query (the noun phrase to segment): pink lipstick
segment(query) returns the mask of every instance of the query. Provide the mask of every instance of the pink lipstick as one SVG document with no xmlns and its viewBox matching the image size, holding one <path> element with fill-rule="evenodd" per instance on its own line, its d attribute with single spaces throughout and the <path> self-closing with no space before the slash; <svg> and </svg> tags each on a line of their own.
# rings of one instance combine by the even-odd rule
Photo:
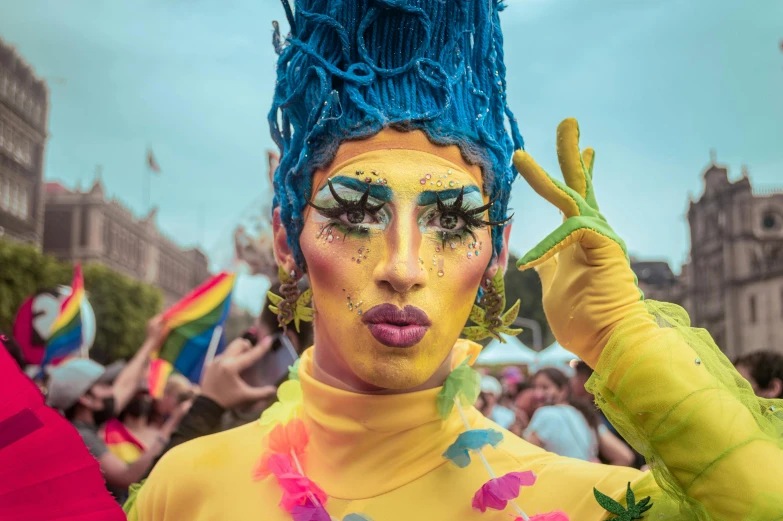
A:
<svg viewBox="0 0 783 521">
<path fill-rule="evenodd" d="M 366 324 L 374 338 L 380 343 L 390 347 L 408 348 L 415 345 L 422 340 L 431 325 L 429 318 L 424 311 L 416 307 L 408 305 L 401 309 L 392 304 L 382 304 L 373 307 L 362 315 L 362 321 Z"/>
</svg>

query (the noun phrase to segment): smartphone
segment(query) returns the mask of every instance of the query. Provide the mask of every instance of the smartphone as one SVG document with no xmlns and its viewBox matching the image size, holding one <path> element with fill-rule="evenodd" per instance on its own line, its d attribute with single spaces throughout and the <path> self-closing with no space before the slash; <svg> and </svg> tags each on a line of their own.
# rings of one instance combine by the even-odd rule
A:
<svg viewBox="0 0 783 521">
<path fill-rule="evenodd" d="M 260 360 L 241 373 L 241 377 L 250 385 L 254 387 L 262 387 L 267 385 L 278 386 L 288 378 L 289 368 L 298 358 L 296 351 L 287 336 L 283 334 L 275 335 L 269 350 Z"/>
</svg>

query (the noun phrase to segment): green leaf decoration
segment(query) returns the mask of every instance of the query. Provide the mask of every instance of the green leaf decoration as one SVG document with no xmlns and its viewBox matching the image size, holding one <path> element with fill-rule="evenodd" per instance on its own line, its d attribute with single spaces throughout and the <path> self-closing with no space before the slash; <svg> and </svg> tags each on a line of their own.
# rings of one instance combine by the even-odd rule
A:
<svg viewBox="0 0 783 521">
<path fill-rule="evenodd" d="M 627 490 L 626 497 L 627 507 L 623 507 L 623 505 L 594 488 L 594 495 L 600 506 L 609 512 L 619 517 L 609 518 L 609 521 L 631 521 L 643 519 L 643 514 L 651 508 L 652 508 L 651 497 L 644 498 L 638 504 L 629 482 L 627 486 Z"/>
<path fill-rule="evenodd" d="M 463 337 L 469 340 L 478 341 L 491 337 L 498 340 L 502 343 L 507 343 L 500 333 L 515 336 L 520 334 L 523 330 L 509 328 L 518 316 L 521 304 L 519 300 L 509 309 L 500 316 L 496 315 L 498 309 L 495 305 L 498 301 L 491 298 L 492 304 L 488 304 L 482 300 L 492 311 L 492 316 L 487 317 L 487 310 L 478 305 L 474 304 L 469 318 L 476 326 L 466 326 L 462 332 Z M 498 270 L 489 283 L 490 289 L 500 300 L 499 311 L 505 309 L 506 301 L 504 280 L 502 271 Z"/>
<path fill-rule="evenodd" d="M 518 316 L 520 308 L 521 302 L 520 300 L 517 300 L 515 304 L 503 314 L 501 318 L 503 327 L 508 327 L 512 325 Z"/>
<path fill-rule="evenodd" d="M 474 404 L 480 392 L 480 382 L 481 378 L 480 374 L 469 366 L 466 359 L 456 368 L 450 373 L 437 397 L 437 403 L 438 411 L 442 419 L 446 420 L 451 413 L 454 406 L 454 399 L 459 396 L 467 404 Z"/>
<path fill-rule="evenodd" d="M 469 318 L 473 323 L 478 324 L 483 324 L 485 321 L 485 317 L 486 313 L 484 309 L 474 303 Z"/>
<path fill-rule="evenodd" d="M 276 294 L 270 290 L 270 291 L 267 292 L 267 296 L 270 300 L 271 304 L 277 306 L 283 299 L 283 297 Z"/>
<path fill-rule="evenodd" d="M 502 298 L 501 303 L 501 309 L 505 309 L 506 302 L 505 291 L 504 274 L 502 269 L 498 269 L 496 273 L 491 280 L 491 284 L 497 294 Z"/>
<path fill-rule="evenodd" d="M 298 371 L 301 360 L 298 357 L 292 365 L 288 367 L 289 375 L 289 380 L 294 380 L 299 381 L 299 378 Z"/>
</svg>

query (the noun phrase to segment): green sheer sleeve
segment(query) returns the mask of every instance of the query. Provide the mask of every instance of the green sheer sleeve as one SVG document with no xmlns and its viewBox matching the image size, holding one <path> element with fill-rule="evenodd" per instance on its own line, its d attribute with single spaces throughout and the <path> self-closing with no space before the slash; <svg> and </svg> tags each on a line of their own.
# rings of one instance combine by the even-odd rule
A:
<svg viewBox="0 0 783 521">
<path fill-rule="evenodd" d="M 647 309 L 658 325 L 632 319 L 620 324 L 604 350 L 587 387 L 607 417 L 629 443 L 647 458 L 655 481 L 638 485 L 637 498 L 646 492 L 657 500 L 654 506 L 646 515 L 647 519 L 672 519 L 722 521 L 762 521 L 783 520 L 783 400 L 757 399 L 748 383 L 742 378 L 704 330 L 691 327 L 687 313 L 678 306 L 646 300 Z"/>
</svg>

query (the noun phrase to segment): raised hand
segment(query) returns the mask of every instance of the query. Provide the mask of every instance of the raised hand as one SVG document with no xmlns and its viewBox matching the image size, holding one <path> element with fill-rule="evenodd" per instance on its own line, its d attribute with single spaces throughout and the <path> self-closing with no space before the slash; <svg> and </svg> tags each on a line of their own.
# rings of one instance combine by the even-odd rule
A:
<svg viewBox="0 0 783 521">
<path fill-rule="evenodd" d="M 537 193 L 561 210 L 565 217 L 563 224 L 519 260 L 517 265 L 520 270 L 536 267 L 542 280 L 544 309 L 555 337 L 561 345 L 594 367 L 613 330 L 620 321 L 635 313 L 646 313 L 641 294 L 630 266 L 624 242 L 617 236 L 599 210 L 593 187 L 594 150 L 587 148 L 580 154 L 578 125 L 575 119 L 566 119 L 557 128 L 557 152 L 564 183 L 547 174 L 524 150 L 515 151 L 513 160 L 518 172 Z"/>
</svg>

